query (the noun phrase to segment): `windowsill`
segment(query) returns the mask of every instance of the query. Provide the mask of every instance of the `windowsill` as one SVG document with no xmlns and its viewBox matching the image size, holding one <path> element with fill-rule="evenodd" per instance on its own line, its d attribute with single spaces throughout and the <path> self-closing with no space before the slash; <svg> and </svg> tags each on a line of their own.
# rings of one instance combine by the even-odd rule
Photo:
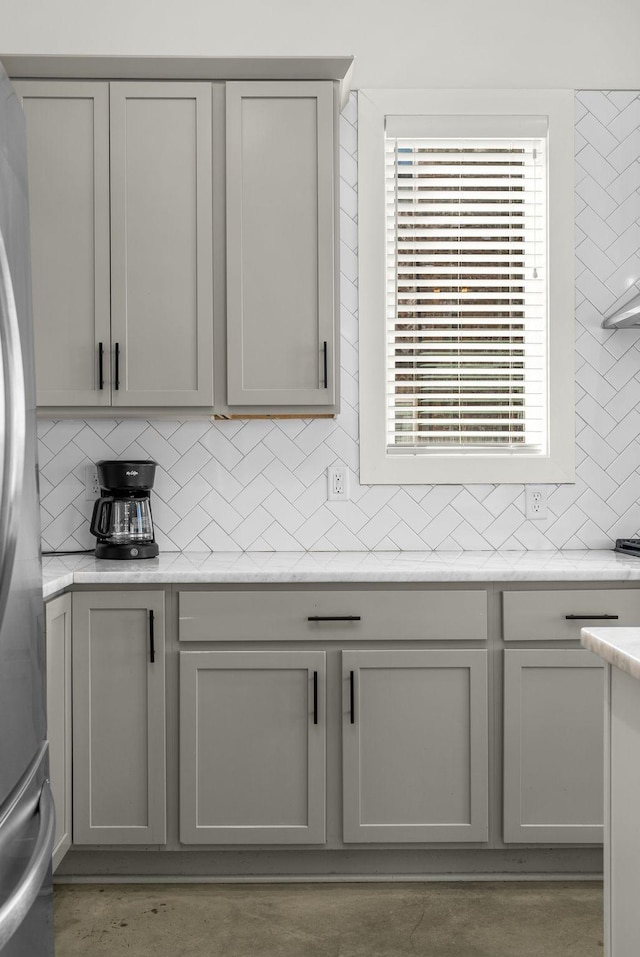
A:
<svg viewBox="0 0 640 957">
<path fill-rule="evenodd" d="M 570 443 L 564 453 L 553 456 L 534 456 L 493 453 L 489 455 L 466 453 L 462 455 L 397 453 L 387 454 L 361 448 L 360 479 L 362 484 L 390 484 L 394 485 L 433 484 L 467 485 L 474 484 L 556 484 L 573 483 L 575 479 L 574 444 Z"/>
</svg>

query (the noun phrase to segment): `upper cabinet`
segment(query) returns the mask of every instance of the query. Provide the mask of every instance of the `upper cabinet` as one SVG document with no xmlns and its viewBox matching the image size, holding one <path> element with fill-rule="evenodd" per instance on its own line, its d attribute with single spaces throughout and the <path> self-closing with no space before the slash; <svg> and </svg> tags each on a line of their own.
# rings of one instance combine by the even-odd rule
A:
<svg viewBox="0 0 640 957">
<path fill-rule="evenodd" d="M 211 124 L 211 83 L 58 83 L 28 81 L 17 84 L 27 119 L 38 403 L 45 406 L 210 407 L 213 403 L 213 366 Z"/>
<path fill-rule="evenodd" d="M 333 85 L 311 82 L 234 82 L 226 85 L 227 353 L 228 405 L 325 406 L 335 403 L 336 358 L 334 264 L 334 220 L 335 214 Z"/>
<path fill-rule="evenodd" d="M 212 210 L 212 96 L 210 83 L 111 83 L 110 88 L 111 226 L 111 331 L 114 359 L 111 394 L 113 406 L 212 406 L 213 397 Z"/>
<path fill-rule="evenodd" d="M 111 373 L 110 336 L 109 207 L 109 85 L 103 82 L 23 81 L 14 85 L 21 96 L 27 125 L 36 375 L 38 404 L 48 406 L 109 406 Z"/>
<path fill-rule="evenodd" d="M 38 405 L 53 408 L 138 410 L 191 408 L 225 415 L 337 412 L 338 345 L 336 295 L 336 157 L 337 85 L 327 80 L 232 81 L 225 84 L 205 81 L 129 81 L 25 80 L 16 82 L 27 120 Z M 214 342 L 217 391 L 214 396 Z"/>
</svg>

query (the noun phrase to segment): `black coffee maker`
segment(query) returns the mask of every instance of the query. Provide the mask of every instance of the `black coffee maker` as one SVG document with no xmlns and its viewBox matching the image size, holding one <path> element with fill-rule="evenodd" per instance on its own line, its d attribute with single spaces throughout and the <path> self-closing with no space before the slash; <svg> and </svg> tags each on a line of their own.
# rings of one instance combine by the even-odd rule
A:
<svg viewBox="0 0 640 957">
<path fill-rule="evenodd" d="M 138 460 L 118 461 L 104 460 L 97 463 L 98 479 L 102 496 L 95 502 L 90 530 L 97 539 L 95 554 L 98 559 L 137 559 L 158 557 L 159 549 L 155 541 L 150 502 L 150 492 L 153 486 L 157 463 L 151 460 Z"/>
</svg>

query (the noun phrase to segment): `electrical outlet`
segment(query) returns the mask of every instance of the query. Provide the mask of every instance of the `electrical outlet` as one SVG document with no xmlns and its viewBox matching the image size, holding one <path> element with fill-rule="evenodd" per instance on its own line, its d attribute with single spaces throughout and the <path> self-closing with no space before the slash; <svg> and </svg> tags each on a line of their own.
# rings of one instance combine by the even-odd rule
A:
<svg viewBox="0 0 640 957">
<path fill-rule="evenodd" d="M 97 468 L 94 464 L 85 466 L 85 501 L 92 501 L 100 496 L 100 489 Z"/>
<path fill-rule="evenodd" d="M 328 501 L 343 501 L 348 499 L 348 468 L 343 466 L 328 467 L 327 473 L 328 481 Z"/>
<path fill-rule="evenodd" d="M 546 520 L 548 516 L 547 496 L 548 492 L 546 486 L 532 485 L 527 485 L 525 488 L 525 517 L 530 520 Z"/>
</svg>

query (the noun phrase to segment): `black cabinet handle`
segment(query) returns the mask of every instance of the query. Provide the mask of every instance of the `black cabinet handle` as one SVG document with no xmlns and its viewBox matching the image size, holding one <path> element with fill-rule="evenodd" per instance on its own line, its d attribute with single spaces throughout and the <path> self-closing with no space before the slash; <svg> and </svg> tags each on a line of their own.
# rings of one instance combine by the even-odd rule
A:
<svg viewBox="0 0 640 957">
<path fill-rule="evenodd" d="M 324 384 L 324 388 L 327 389 L 328 387 L 328 362 L 327 341 L 323 341 L 323 368 Z"/>
<path fill-rule="evenodd" d="M 331 621 L 361 621 L 361 616 L 308 616 L 307 620 L 310 622 Z"/>
<path fill-rule="evenodd" d="M 318 672 L 314 670 L 313 675 L 313 722 L 316 726 L 318 723 Z"/>
<path fill-rule="evenodd" d="M 99 369 L 99 390 L 104 390 L 104 371 L 103 367 L 104 349 L 103 342 L 99 342 L 98 347 Z"/>
<path fill-rule="evenodd" d="M 115 385 L 114 383 L 115 390 L 119 390 L 120 380 L 120 347 L 118 341 L 115 344 Z"/>
<path fill-rule="evenodd" d="M 155 648 L 154 625 L 154 611 L 150 609 L 149 614 L 149 649 L 150 663 L 155 663 Z"/>
<path fill-rule="evenodd" d="M 583 615 L 569 614 L 565 616 L 565 620 L 618 620 L 619 616 L 618 615 L 604 614 L 595 614 L 589 615 L 587 614 Z"/>
<path fill-rule="evenodd" d="M 355 723 L 355 679 L 354 672 L 352 669 L 350 672 L 350 723 L 353 724 Z"/>
</svg>

